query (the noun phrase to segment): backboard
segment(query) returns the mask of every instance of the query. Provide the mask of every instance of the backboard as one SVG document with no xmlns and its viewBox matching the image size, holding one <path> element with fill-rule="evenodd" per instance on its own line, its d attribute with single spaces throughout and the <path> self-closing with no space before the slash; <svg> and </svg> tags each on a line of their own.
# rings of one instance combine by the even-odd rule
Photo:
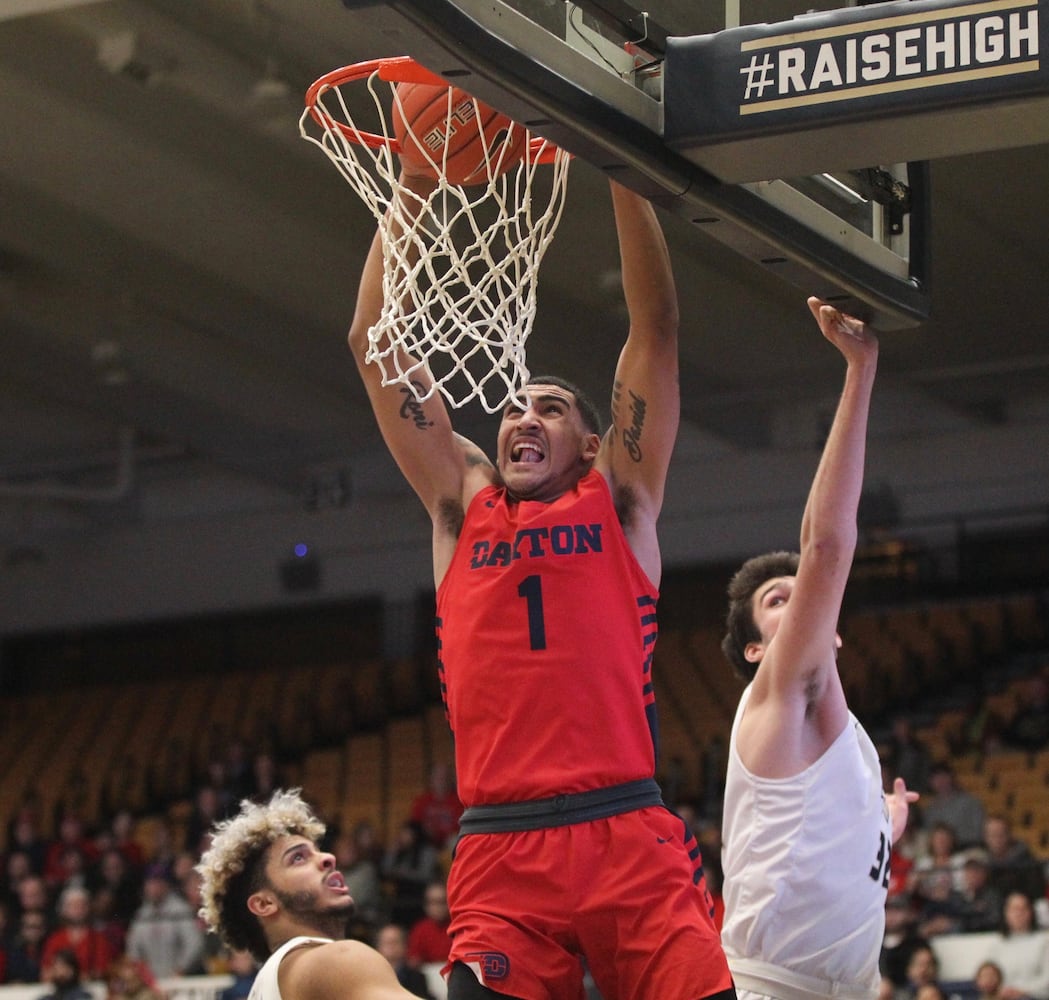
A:
<svg viewBox="0 0 1049 1000">
<path fill-rule="evenodd" d="M 375 55 L 406 54 L 574 154 L 584 159 L 754 262 L 811 294 L 817 294 L 885 330 L 918 325 L 928 314 L 930 295 L 927 258 L 928 194 L 924 164 L 861 164 L 858 169 L 786 180 L 779 174 L 743 183 L 725 182 L 666 141 L 666 55 L 672 36 L 651 16 L 619 0 L 379 0 L 343 0 L 347 11 L 386 50 Z M 724 31 L 724 17 L 710 22 L 715 33 Z M 724 10 L 730 20 L 739 6 L 729 1 Z M 697 4 L 709 15 L 719 4 Z"/>
</svg>

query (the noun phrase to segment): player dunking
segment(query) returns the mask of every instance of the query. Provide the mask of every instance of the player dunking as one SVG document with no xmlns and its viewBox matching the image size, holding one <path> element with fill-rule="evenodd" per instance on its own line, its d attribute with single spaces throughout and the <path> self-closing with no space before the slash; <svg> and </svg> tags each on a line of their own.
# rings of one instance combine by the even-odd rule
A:
<svg viewBox="0 0 1049 1000">
<path fill-rule="evenodd" d="M 799 554 L 780 552 L 749 559 L 731 580 L 724 652 L 748 684 L 740 702 L 731 734 L 724 808 L 723 841 L 725 915 L 722 938 L 741 998 L 865 1000 L 876 996 L 891 845 L 906 826 L 908 804 L 918 798 L 897 778 L 892 794 L 883 795 L 880 765 L 873 744 L 847 706 L 837 668 L 837 623 L 857 537 L 856 516 L 863 480 L 866 428 L 878 352 L 877 339 L 867 327 L 812 297 L 808 302 L 823 334 L 847 361 L 844 387 L 803 514 Z"/>
<path fill-rule="evenodd" d="M 731 979 L 713 922 L 695 841 L 682 823 L 662 805 L 655 774 L 654 711 L 650 666 L 657 632 L 655 614 L 661 566 L 655 527 L 679 417 L 676 295 L 666 244 L 651 204 L 613 182 L 612 192 L 630 326 L 614 377 L 611 428 L 602 437 L 595 409 L 574 386 L 549 376 L 531 382 L 522 405 L 507 405 L 499 427 L 494 466 L 476 445 L 453 433 L 448 412 L 437 394 L 416 405 L 405 386 L 382 386 L 378 368 L 364 362 L 368 333 L 383 307 L 382 250 L 378 233 L 365 263 L 349 341 L 387 446 L 432 518 L 441 679 L 455 744 L 458 789 L 467 808 L 448 883 L 452 940 L 448 993 L 453 1000 L 500 996 L 539 1000 L 572 1000 L 583 995 L 583 958 L 605 999 L 644 997 L 678 1000 L 734 996 Z M 402 182 L 425 196 L 434 182 L 402 174 Z M 419 374 L 421 394 L 429 387 L 429 373 Z"/>
</svg>

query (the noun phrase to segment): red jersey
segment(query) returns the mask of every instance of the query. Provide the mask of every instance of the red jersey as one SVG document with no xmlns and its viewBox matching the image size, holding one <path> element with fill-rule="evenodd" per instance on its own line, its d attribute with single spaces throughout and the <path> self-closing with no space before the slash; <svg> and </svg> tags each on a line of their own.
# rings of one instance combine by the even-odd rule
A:
<svg viewBox="0 0 1049 1000">
<path fill-rule="evenodd" d="M 504 487 L 486 487 L 472 500 L 450 565 L 437 593 L 437 630 L 440 674 L 449 722 L 455 738 L 458 792 L 466 806 L 543 798 L 652 777 L 655 770 L 655 709 L 650 670 L 657 635 L 656 606 L 658 591 L 640 567 L 623 532 L 604 476 L 592 470 L 569 492 L 551 503 L 509 500 Z"/>
</svg>

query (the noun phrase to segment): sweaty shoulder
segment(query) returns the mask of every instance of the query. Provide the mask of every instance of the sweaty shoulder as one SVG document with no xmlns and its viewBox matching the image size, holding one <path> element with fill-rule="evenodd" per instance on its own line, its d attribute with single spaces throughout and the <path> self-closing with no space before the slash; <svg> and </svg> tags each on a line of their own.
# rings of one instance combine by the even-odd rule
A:
<svg viewBox="0 0 1049 1000">
<path fill-rule="evenodd" d="M 353 940 L 342 940 L 307 946 L 291 951 L 281 964 L 279 978 L 282 1000 L 379 1000 L 400 995 L 397 979 L 390 965 L 378 952 L 361 942 Z"/>
</svg>

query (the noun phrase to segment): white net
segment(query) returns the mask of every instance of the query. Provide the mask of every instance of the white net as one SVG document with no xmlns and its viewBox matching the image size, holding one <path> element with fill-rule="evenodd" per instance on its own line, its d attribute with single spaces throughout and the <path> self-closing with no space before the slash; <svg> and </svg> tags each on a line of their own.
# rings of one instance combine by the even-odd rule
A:
<svg viewBox="0 0 1049 1000">
<path fill-rule="evenodd" d="M 570 156 L 559 149 L 529 135 L 520 163 L 507 169 L 502 161 L 510 143 L 484 148 L 488 180 L 465 187 L 448 182 L 439 160 L 430 163 L 439 181 L 430 195 L 422 197 L 398 182 L 397 144 L 390 129 L 390 109 L 397 100 L 396 82 L 373 71 L 365 77 L 378 125 L 372 132 L 352 114 L 343 90 L 353 81 L 330 76 L 315 84 L 299 126 L 302 136 L 322 149 L 374 215 L 382 235 L 384 304 L 379 321 L 370 329 L 368 360 L 380 366 L 384 384 L 403 383 L 420 402 L 439 390 L 454 408 L 476 398 L 488 413 L 497 412 L 516 396 L 528 378 L 526 344 L 536 313 L 538 268 L 561 220 Z M 424 393 L 418 380 L 421 371 L 428 371 L 433 385 Z"/>
</svg>

